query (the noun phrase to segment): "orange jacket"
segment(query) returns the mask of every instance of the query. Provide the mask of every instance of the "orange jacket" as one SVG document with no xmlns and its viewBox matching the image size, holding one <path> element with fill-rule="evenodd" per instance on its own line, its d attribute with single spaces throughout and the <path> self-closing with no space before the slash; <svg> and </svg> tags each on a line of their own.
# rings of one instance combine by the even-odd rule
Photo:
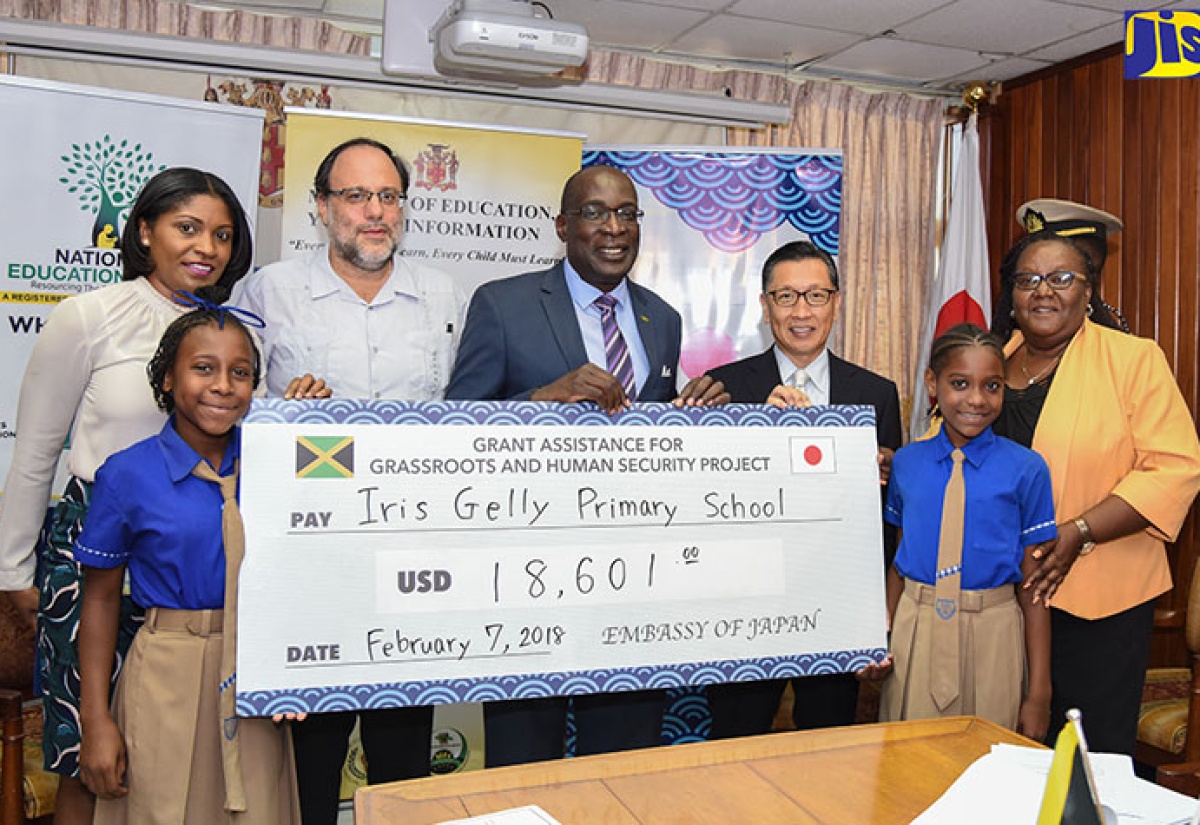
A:
<svg viewBox="0 0 1200 825">
<path fill-rule="evenodd" d="M 1200 448 L 1196 428 L 1164 355 L 1157 343 L 1087 322 L 1065 350 L 1036 428 L 1032 446 L 1048 462 L 1059 524 L 1075 519 L 1112 493 L 1123 499 L 1151 524 L 1146 530 L 1099 545 L 1092 554 L 1080 556 L 1052 600 L 1054 606 L 1085 619 L 1104 618 L 1145 602 L 1171 589 L 1171 577 L 1163 541 L 1174 540 L 1200 487 Z M 1005 348 L 1009 356 L 1024 339 L 1018 330 Z"/>
</svg>

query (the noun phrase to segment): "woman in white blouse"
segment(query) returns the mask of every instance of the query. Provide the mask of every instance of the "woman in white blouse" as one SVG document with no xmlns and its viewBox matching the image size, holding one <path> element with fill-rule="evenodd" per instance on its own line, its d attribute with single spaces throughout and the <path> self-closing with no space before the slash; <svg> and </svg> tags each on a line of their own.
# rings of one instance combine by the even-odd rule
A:
<svg viewBox="0 0 1200 825">
<path fill-rule="evenodd" d="M 123 282 L 63 300 L 50 315 L 37 340 L 22 383 L 17 420 L 18 435 L 0 510 L 0 589 L 38 631 L 39 675 L 45 710 L 43 748 L 47 770 L 60 774 L 55 823 L 91 822 L 94 800 L 78 778 L 79 719 L 77 658 L 74 645 L 79 613 L 81 577 L 70 548 L 82 525 L 95 472 L 108 456 L 158 432 L 166 419 L 154 400 L 145 371 L 166 326 L 187 309 L 172 301 L 174 291 L 187 290 L 220 304 L 252 264 L 252 240 L 245 212 L 227 183 L 213 174 L 190 168 L 170 168 L 150 178 L 135 201 L 121 236 Z M 70 479 L 44 535 L 39 539 L 63 443 L 70 443 L 67 458 Z M 116 671 L 140 620 L 125 596 Z"/>
</svg>

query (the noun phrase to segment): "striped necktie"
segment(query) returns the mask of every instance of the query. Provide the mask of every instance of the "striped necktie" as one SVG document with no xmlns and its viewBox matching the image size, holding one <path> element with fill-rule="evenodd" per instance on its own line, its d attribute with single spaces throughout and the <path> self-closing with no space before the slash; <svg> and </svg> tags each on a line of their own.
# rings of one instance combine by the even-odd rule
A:
<svg viewBox="0 0 1200 825">
<path fill-rule="evenodd" d="M 932 697 L 939 710 L 945 711 L 959 696 L 961 675 L 960 646 L 960 625 L 961 565 L 964 533 L 965 489 L 963 470 L 964 453 L 956 447 L 951 454 L 953 466 L 944 495 L 935 584 L 935 615 L 930 679 Z"/>
<path fill-rule="evenodd" d="M 617 301 L 611 294 L 605 293 L 595 299 L 594 304 L 600 309 L 602 330 L 604 337 L 607 369 L 622 385 L 628 398 L 634 400 L 636 392 L 632 362 L 626 341 L 617 323 L 615 312 Z"/>
</svg>

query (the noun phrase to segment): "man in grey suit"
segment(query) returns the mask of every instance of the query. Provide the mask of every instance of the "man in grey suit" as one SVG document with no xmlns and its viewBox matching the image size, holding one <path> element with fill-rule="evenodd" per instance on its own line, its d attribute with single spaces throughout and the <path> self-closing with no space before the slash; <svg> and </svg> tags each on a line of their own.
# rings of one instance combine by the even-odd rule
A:
<svg viewBox="0 0 1200 825">
<path fill-rule="evenodd" d="M 626 278 L 639 253 L 641 212 L 632 180 L 615 168 L 598 165 L 571 175 L 564 187 L 555 231 L 566 244 L 566 259 L 549 269 L 482 284 L 472 298 L 451 378 L 445 394 L 446 399 L 593 402 L 611 414 L 626 409 L 634 400 L 708 406 L 729 401 L 720 384 L 705 376 L 692 381 L 676 395 L 676 373 L 680 351 L 681 323 L 679 314 L 655 294 Z M 564 755 L 567 701 L 566 697 L 486 702 L 485 707 L 486 765 L 490 767 L 559 758 Z M 654 746 L 660 742 L 663 705 L 661 690 L 575 696 L 576 751 L 579 755 Z"/>
<path fill-rule="evenodd" d="M 808 241 L 796 241 L 780 247 L 763 263 L 761 303 L 764 317 L 771 329 L 775 344 L 765 352 L 709 371 L 709 376 L 721 381 L 735 403 L 774 403 L 778 405 L 841 404 L 874 406 L 881 465 L 889 467 L 891 454 L 900 447 L 902 435 L 897 388 L 893 382 L 830 354 L 826 345 L 840 306 L 837 266 L 830 255 Z M 770 730 L 785 680 L 710 685 L 708 695 L 712 718 L 712 739 L 766 733 Z M 791 680 L 795 694 L 793 721 L 801 729 L 853 724 L 857 699 L 857 684 L 853 674 L 833 674 Z M 894 531 L 885 531 L 885 548 L 894 545 Z"/>
</svg>

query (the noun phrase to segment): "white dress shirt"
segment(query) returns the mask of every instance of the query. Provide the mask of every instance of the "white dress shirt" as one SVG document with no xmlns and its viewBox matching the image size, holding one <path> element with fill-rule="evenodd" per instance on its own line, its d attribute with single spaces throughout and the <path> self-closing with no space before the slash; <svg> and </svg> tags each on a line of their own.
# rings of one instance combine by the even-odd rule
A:
<svg viewBox="0 0 1200 825">
<path fill-rule="evenodd" d="M 807 374 L 807 380 L 804 385 L 796 387 L 805 393 L 813 405 L 818 406 L 828 405 L 830 401 L 830 370 L 828 349 L 822 349 L 821 353 L 809 364 L 804 368 Z M 796 366 L 777 345 L 773 349 L 782 383 L 787 383 L 790 376 L 797 370 Z"/>
<path fill-rule="evenodd" d="M 250 310 L 262 316 L 267 326 L 260 332 L 266 353 L 268 395 L 281 396 L 292 379 L 309 373 L 324 380 L 336 397 L 376 399 L 441 400 L 451 372 L 465 314 L 465 300 L 449 274 L 396 256 L 392 274 L 371 302 L 364 301 L 333 270 L 324 249 L 306 255 L 272 264 L 244 279 L 235 289 L 230 303 Z"/>
</svg>

